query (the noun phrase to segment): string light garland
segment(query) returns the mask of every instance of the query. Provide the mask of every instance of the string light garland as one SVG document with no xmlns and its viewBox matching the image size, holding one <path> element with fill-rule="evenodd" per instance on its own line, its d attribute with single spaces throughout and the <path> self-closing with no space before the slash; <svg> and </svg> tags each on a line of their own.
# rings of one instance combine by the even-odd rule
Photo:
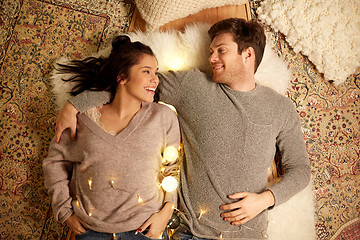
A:
<svg viewBox="0 0 360 240">
<path fill-rule="evenodd" d="M 177 149 L 175 146 L 167 146 L 162 153 L 162 160 L 161 164 L 159 168 L 159 180 L 162 180 L 158 184 L 159 189 L 162 188 L 166 192 L 173 192 L 177 189 L 178 185 L 178 177 L 180 170 L 179 161 L 180 163 L 180 156 L 182 153 L 182 148 L 180 145 Z M 174 214 L 170 220 L 167 227 L 170 229 L 176 228 L 180 222 L 180 218 Z M 97 180 L 90 177 L 88 180 L 89 191 L 93 191 L 93 183 Z M 137 203 L 140 205 L 146 204 L 141 196 L 137 192 Z M 113 178 L 109 180 L 109 184 L 111 188 L 116 189 L 115 180 L 117 180 Z M 78 196 L 76 195 L 77 199 L 75 203 L 78 208 L 81 208 Z M 94 212 L 90 211 L 87 213 L 89 217 L 93 217 L 93 213 Z M 113 239 L 116 239 L 116 233 L 112 234 Z M 173 209 L 178 211 L 174 205 Z"/>
</svg>

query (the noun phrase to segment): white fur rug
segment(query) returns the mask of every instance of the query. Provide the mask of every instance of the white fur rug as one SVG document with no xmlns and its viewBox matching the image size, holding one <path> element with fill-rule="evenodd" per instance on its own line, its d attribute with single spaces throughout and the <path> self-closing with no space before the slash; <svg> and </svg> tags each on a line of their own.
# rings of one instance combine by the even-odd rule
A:
<svg viewBox="0 0 360 240">
<path fill-rule="evenodd" d="M 329 80 L 333 80 L 335 84 L 340 84 L 344 82 L 348 76 L 356 72 L 357 67 L 360 67 L 360 0 L 311 0 L 288 0 L 284 1 L 280 0 L 264 0 L 257 10 L 258 18 L 262 20 L 274 29 L 283 33 L 286 37 L 287 42 L 291 45 L 296 53 L 300 52 L 308 57 L 311 62 L 316 66 L 319 72 L 324 74 L 325 79 Z"/>
<path fill-rule="evenodd" d="M 157 57 L 160 71 L 177 70 L 184 70 L 197 67 L 203 71 L 209 71 L 209 66 L 207 61 L 209 54 L 208 49 L 210 42 L 207 32 L 210 25 L 204 24 L 196 24 L 187 27 L 183 33 L 176 31 L 161 32 L 157 31 L 153 32 L 133 32 L 128 34 L 133 41 L 140 41 L 150 46 L 153 50 Z M 310 240 L 315 239 L 314 206 L 312 195 L 312 187 L 310 184 L 306 189 L 299 193 L 287 202 L 275 208 L 269 212 L 269 223 L 268 234 L 270 240 Z M 287 66 L 272 50 L 270 45 L 267 45 L 263 59 L 256 74 L 256 79 L 258 83 L 265 85 L 274 89 L 281 94 L 285 94 L 291 77 L 291 73 Z M 65 83 L 61 80 L 62 76 L 58 74 L 54 71 L 52 77 L 53 90 L 56 97 L 56 103 L 60 108 L 70 96 L 66 93 L 72 88 L 69 84 Z M 107 47 L 98 53 L 95 53 L 91 56 L 97 56 L 102 55 L 107 57 L 110 53 L 111 47 Z M 58 61 L 63 63 L 68 60 L 63 58 Z"/>
</svg>

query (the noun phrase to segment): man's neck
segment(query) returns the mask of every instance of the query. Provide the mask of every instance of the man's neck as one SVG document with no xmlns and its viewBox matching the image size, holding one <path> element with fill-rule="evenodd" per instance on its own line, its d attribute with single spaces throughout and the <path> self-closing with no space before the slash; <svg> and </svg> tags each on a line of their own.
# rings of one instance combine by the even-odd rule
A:
<svg viewBox="0 0 360 240">
<path fill-rule="evenodd" d="M 256 85 L 254 75 L 250 76 L 245 78 L 243 77 L 237 80 L 230 84 L 227 85 L 232 89 L 236 91 L 243 92 L 249 92 L 255 89 Z"/>
</svg>

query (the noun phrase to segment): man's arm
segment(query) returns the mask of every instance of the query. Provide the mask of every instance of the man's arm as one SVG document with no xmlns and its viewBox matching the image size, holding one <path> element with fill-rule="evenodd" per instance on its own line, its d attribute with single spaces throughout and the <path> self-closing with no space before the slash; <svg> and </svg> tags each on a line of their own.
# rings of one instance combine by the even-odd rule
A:
<svg viewBox="0 0 360 240">
<path fill-rule="evenodd" d="M 70 99 L 61 109 L 57 117 L 55 131 L 55 137 L 57 142 L 59 142 L 62 133 L 65 129 L 70 128 L 71 136 L 73 140 L 76 138 L 76 125 L 77 121 L 76 114 L 79 112 L 84 112 L 89 109 L 98 106 L 100 106 L 110 101 L 110 93 L 103 91 L 100 92 L 96 91 L 85 91 Z"/>
<path fill-rule="evenodd" d="M 60 143 L 60 138 L 62 134 L 62 133 L 65 129 L 70 128 L 70 131 L 72 140 L 76 140 L 76 127 L 77 119 L 76 114 L 77 116 L 78 111 L 68 100 L 66 103 L 61 109 L 57 117 L 56 121 L 55 132 L 55 136 L 56 142 Z"/>
</svg>

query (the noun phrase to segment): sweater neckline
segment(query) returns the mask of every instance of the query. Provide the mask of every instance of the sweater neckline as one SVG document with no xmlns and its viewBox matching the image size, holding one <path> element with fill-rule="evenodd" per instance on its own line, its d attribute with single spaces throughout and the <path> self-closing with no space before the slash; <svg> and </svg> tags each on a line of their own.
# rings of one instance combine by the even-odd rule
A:
<svg viewBox="0 0 360 240">
<path fill-rule="evenodd" d="M 256 94 L 257 94 L 257 93 L 261 87 L 258 83 L 256 83 L 255 88 L 253 90 L 246 92 L 238 91 L 231 88 L 227 85 L 223 84 L 221 84 L 222 87 L 228 91 L 236 95 L 241 96 L 250 96 Z"/>
<path fill-rule="evenodd" d="M 141 104 L 141 108 L 139 110 L 134 116 L 129 123 L 122 131 L 115 135 L 112 134 L 103 129 L 90 118 L 87 114 L 83 113 L 78 116 L 80 120 L 84 122 L 85 126 L 89 128 L 92 132 L 101 137 L 108 140 L 109 142 L 113 142 L 114 140 L 118 142 L 122 142 L 126 140 L 137 128 L 146 115 L 146 114 L 149 110 L 151 106 L 151 104 L 146 102 L 142 102 Z"/>
</svg>

